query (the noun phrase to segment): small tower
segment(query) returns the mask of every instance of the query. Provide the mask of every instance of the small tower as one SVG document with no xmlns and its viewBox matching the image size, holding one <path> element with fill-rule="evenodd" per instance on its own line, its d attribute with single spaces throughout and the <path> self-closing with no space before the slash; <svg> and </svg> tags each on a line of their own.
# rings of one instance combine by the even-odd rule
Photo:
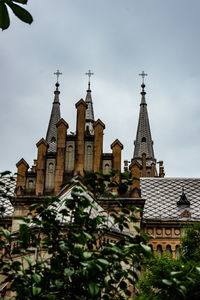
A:
<svg viewBox="0 0 200 300">
<path fill-rule="evenodd" d="M 85 73 L 88 77 L 88 87 L 86 96 L 85 101 L 86 105 L 87 104 L 86 114 L 86 118 L 85 129 L 87 133 L 88 131 L 90 135 L 94 135 L 94 131 L 93 127 L 94 121 L 94 116 L 93 105 L 91 93 L 90 84 L 90 77 L 95 74 L 90 71 L 92 70 L 90 70 L 86 73 Z"/>
<path fill-rule="evenodd" d="M 55 85 L 56 86 L 56 90 L 54 92 L 55 95 L 51 113 L 50 119 L 47 132 L 46 139 L 47 142 L 49 146 L 48 148 L 48 152 L 56 152 L 57 144 L 57 129 L 56 125 L 60 119 L 61 117 L 60 110 L 59 93 L 60 95 L 58 79 L 60 77 L 58 76 L 62 74 L 58 69 L 56 73 L 54 73 L 57 77 L 57 81 Z"/>
<path fill-rule="evenodd" d="M 135 160 L 141 165 L 142 169 L 141 175 L 144 177 L 148 176 L 149 177 L 155 176 L 157 174 L 152 174 L 151 167 L 156 165 L 156 160 L 154 156 L 153 144 L 150 127 L 147 108 L 147 105 L 145 97 L 146 93 L 145 90 L 144 77 L 148 75 L 143 72 L 140 75 L 143 79 L 141 87 L 142 87 L 140 108 L 138 125 L 137 130 L 136 139 L 134 142 L 134 152 L 132 162 Z"/>
</svg>

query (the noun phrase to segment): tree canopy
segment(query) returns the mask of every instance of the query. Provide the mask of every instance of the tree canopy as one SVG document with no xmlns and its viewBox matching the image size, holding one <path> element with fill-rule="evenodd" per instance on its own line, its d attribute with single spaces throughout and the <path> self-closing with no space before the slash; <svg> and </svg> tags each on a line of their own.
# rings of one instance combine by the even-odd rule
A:
<svg viewBox="0 0 200 300">
<path fill-rule="evenodd" d="M 124 193 L 127 189 L 130 182 L 127 175 L 122 175 L 124 183 L 120 184 L 112 180 L 116 172 L 112 172 L 109 176 L 101 173 L 91 174 L 85 177 L 83 184 L 78 181 L 73 182 L 71 193 L 67 198 L 49 197 L 43 198 L 40 203 L 32 205 L 30 209 L 33 213 L 33 218 L 18 218 L 19 226 L 19 231 L 12 233 L 6 229 L 2 229 L 0 244 L 1 249 L 0 256 L 0 276 L 4 278 L 3 284 L 7 285 L 7 290 L 15 293 L 14 299 L 100 299 L 131 299 L 134 289 L 134 300 L 181 300 L 200 299 L 200 224 L 188 224 L 179 250 L 180 256 L 173 260 L 169 255 L 165 254 L 161 257 L 153 254 L 147 244 L 149 237 L 141 233 L 139 228 L 135 225 L 136 215 L 141 211 L 134 207 L 129 209 L 125 208 L 118 202 L 115 194 L 110 191 L 115 187 L 120 192 Z M 99 205 L 96 199 L 106 195 L 115 199 L 116 205 L 120 210 L 112 209 L 108 215 Z M 10 197 L 9 190 L 1 184 L 3 188 L 0 193 L 5 198 Z M 134 225 L 135 234 L 129 232 L 130 221 Z M 4 172 L 0 176 L 10 175 L 8 172 Z M 2 218 L 5 211 L 1 210 Z"/>
<path fill-rule="evenodd" d="M 142 261 L 151 254 L 150 248 L 146 246 L 147 236 L 140 233 L 139 228 L 135 226 L 136 234 L 134 235 L 128 232 L 130 222 L 135 222 L 137 209 L 133 207 L 129 210 L 121 207 L 121 212 L 112 210 L 109 216 L 95 201 L 88 193 L 88 189 L 76 181 L 71 191 L 71 196 L 63 200 L 56 197 L 43 199 L 42 203 L 32 205 L 30 209 L 35 213 L 35 218 L 19 218 L 19 231 L 14 234 L 5 229 L 2 231 L 3 237 L 0 242 L 2 251 L 0 257 L 0 274 L 4 276 L 4 283 L 11 283 L 8 289 L 15 293 L 15 299 L 101 299 L 128 299 L 138 279 L 138 273 L 141 269 Z M 98 173 L 87 178 L 88 186 L 92 187 L 94 193 L 103 194 L 106 188 L 113 185 L 112 176 L 105 175 Z M 106 239 L 112 231 L 117 238 Z"/>
<path fill-rule="evenodd" d="M 193 299 L 195 300 L 200 299 L 200 224 L 195 224 L 191 227 L 188 223 L 189 228 L 185 229 L 185 234 L 181 241 L 181 245 L 179 250 L 180 256 L 173 260 L 167 255 L 162 257 L 156 256 L 144 264 L 144 271 L 138 285 L 138 293 L 137 300 L 149 299 L 164 300 L 170 299 L 171 300 Z"/>
</svg>

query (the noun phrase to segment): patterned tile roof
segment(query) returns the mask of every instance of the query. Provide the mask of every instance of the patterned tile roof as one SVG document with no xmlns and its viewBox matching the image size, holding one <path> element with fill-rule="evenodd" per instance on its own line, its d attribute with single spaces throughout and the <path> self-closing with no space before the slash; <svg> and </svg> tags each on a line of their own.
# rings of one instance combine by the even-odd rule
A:
<svg viewBox="0 0 200 300">
<path fill-rule="evenodd" d="M 2 212 L 4 217 L 9 217 L 13 215 L 14 209 L 9 199 L 10 196 L 14 197 L 13 196 L 15 195 L 14 191 L 16 186 L 16 177 L 5 176 L 1 176 L 3 177 L 0 177 L 0 191 L 1 189 L 0 196 L 0 209 L 1 211 L 3 207 L 3 211 Z"/>
<path fill-rule="evenodd" d="M 144 221 L 149 219 L 156 220 L 161 220 L 165 221 L 170 220 L 174 220 L 185 221 L 189 219 L 193 221 L 200 221 L 200 178 L 141 178 L 140 185 L 141 183 L 141 196 L 146 200 L 145 203 L 143 217 Z M 185 195 L 190 203 L 190 205 L 177 205 L 177 203 L 181 197 L 183 187 Z"/>
</svg>

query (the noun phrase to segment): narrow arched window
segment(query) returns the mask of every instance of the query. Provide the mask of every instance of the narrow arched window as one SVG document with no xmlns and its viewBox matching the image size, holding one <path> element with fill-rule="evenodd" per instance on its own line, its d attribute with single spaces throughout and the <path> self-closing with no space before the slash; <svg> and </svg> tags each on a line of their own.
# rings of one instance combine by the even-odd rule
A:
<svg viewBox="0 0 200 300">
<path fill-rule="evenodd" d="M 91 152 L 92 150 L 90 145 L 88 145 L 87 148 L 87 154 L 90 155 L 91 155 Z"/>
<path fill-rule="evenodd" d="M 70 145 L 68 147 L 68 152 L 71 153 L 72 153 L 73 149 L 73 147 L 74 146 Z"/>
<path fill-rule="evenodd" d="M 56 138 L 54 137 L 52 137 L 51 140 L 52 143 L 55 143 L 56 142 Z"/>
<path fill-rule="evenodd" d="M 108 172 L 109 174 L 110 168 L 109 164 L 105 164 L 105 171 L 106 175 Z"/>
<path fill-rule="evenodd" d="M 144 136 L 141 140 L 141 142 L 146 142 L 146 138 Z"/>
<path fill-rule="evenodd" d="M 73 144 L 72 146 L 71 144 L 67 146 L 66 159 L 66 169 L 68 172 L 73 170 L 74 166 L 74 149 Z"/>
<path fill-rule="evenodd" d="M 28 183 L 28 185 L 29 189 L 33 187 L 33 180 L 29 180 Z"/>
<path fill-rule="evenodd" d="M 28 189 L 31 190 L 34 188 L 33 184 L 33 180 L 29 180 L 28 183 Z"/>
<path fill-rule="evenodd" d="M 49 173 L 53 173 L 53 163 L 49 163 L 48 168 Z"/>
<path fill-rule="evenodd" d="M 163 246 L 159 245 L 157 247 L 157 254 L 160 256 L 162 256 L 162 252 L 164 251 L 162 251 L 162 247 Z"/>
<path fill-rule="evenodd" d="M 172 254 L 171 245 L 167 245 L 166 248 L 166 253 L 168 256 L 172 256 Z"/>
</svg>

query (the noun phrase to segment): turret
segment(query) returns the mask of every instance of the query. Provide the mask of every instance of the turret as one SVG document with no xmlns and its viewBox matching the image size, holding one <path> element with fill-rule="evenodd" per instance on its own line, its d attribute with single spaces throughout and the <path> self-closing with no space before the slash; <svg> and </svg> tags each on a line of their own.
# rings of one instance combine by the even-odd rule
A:
<svg viewBox="0 0 200 300">
<path fill-rule="evenodd" d="M 57 146 L 57 129 L 56 125 L 60 119 L 61 117 L 60 110 L 59 93 L 60 95 L 59 87 L 58 78 L 62 73 L 58 72 L 60 71 L 58 69 L 56 73 L 54 73 L 57 77 L 57 81 L 55 85 L 56 86 L 56 90 L 54 92 L 54 100 L 53 104 L 50 118 L 47 132 L 46 139 L 47 142 L 49 146 L 48 148 L 48 152 L 56 152 Z"/>
<path fill-rule="evenodd" d="M 93 127 L 94 121 L 94 116 L 93 105 L 91 93 L 90 84 L 90 77 L 95 73 L 92 73 L 89 69 L 88 73 L 84 73 L 89 77 L 87 93 L 86 95 L 85 102 L 87 104 L 86 115 L 86 120 L 85 124 L 86 134 L 88 131 L 90 135 L 94 135 L 94 131 Z"/>
<path fill-rule="evenodd" d="M 145 89 L 144 78 L 147 74 L 146 75 L 143 71 L 142 74 L 140 74 L 143 78 L 141 95 L 141 99 L 139 117 L 138 125 L 137 130 L 136 139 L 134 142 L 134 152 L 132 161 L 136 160 L 141 166 L 142 173 L 141 176 L 146 177 L 151 177 L 154 173 L 156 176 L 155 163 L 156 165 L 156 160 L 154 155 L 153 144 L 153 140 L 152 140 L 150 127 L 148 115 L 146 99 L 145 98 L 146 94 Z"/>
</svg>

